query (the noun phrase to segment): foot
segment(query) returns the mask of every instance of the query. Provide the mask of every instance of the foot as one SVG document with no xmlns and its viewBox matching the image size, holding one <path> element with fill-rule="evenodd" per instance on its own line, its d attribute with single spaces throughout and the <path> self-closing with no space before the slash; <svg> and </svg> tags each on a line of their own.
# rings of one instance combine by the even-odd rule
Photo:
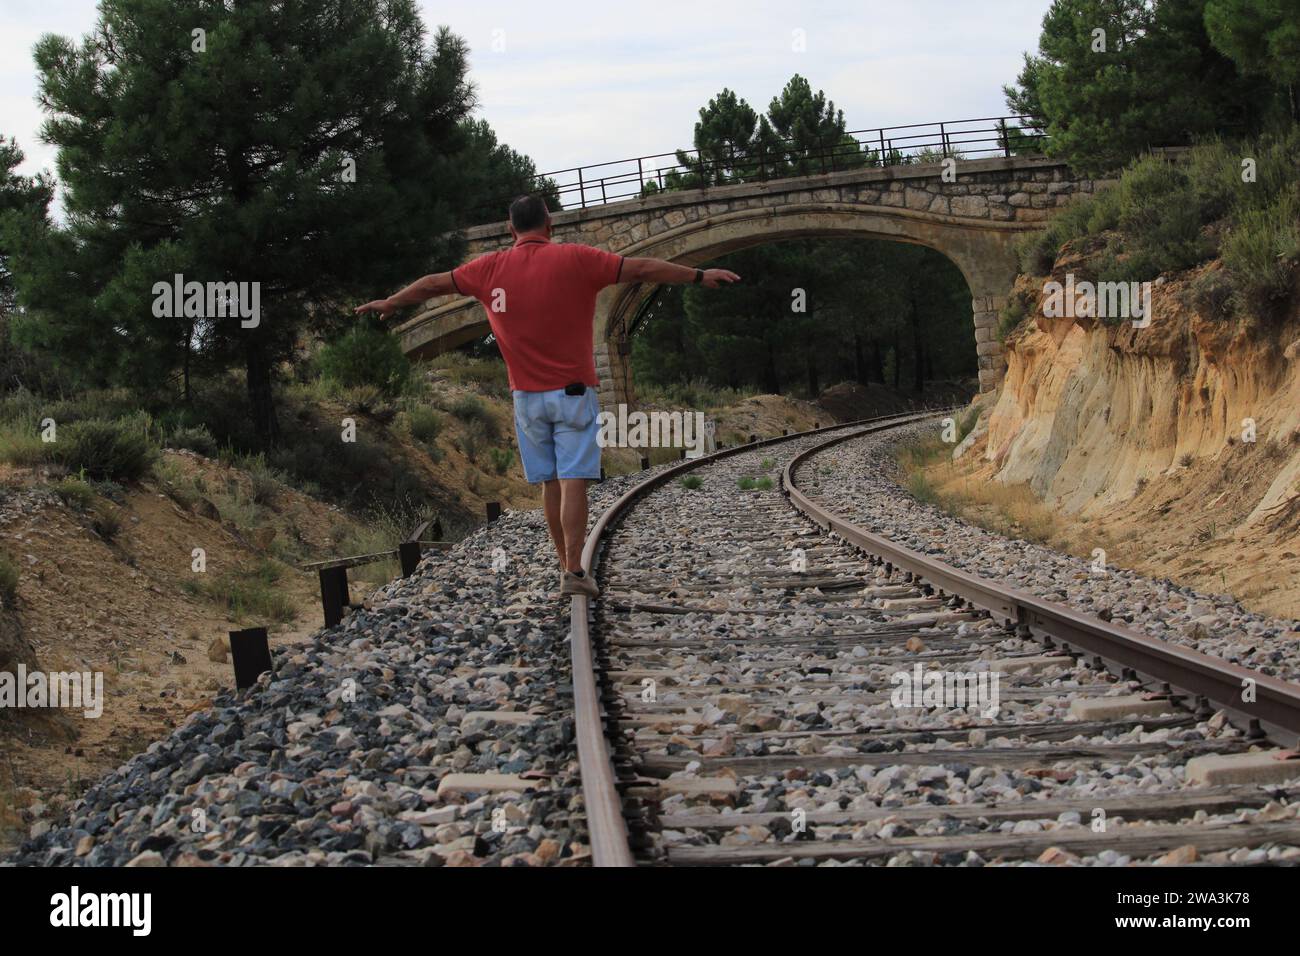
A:
<svg viewBox="0 0 1300 956">
<path fill-rule="evenodd" d="M 581 594 L 593 599 L 599 595 L 599 590 L 594 581 L 588 576 L 579 576 L 575 573 L 566 571 L 562 576 L 561 587 L 561 596 L 568 596 Z"/>
</svg>

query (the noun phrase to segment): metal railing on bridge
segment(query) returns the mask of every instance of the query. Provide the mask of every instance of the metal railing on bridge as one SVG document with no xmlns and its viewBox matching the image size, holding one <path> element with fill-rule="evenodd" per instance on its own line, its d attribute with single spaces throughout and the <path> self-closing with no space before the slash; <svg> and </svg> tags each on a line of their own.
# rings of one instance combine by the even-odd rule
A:
<svg viewBox="0 0 1300 956">
<path fill-rule="evenodd" d="M 680 188 L 699 188 L 855 169 L 942 161 L 945 157 L 973 159 L 1040 151 L 1046 134 L 1030 117 L 1012 115 L 848 131 L 835 141 L 778 139 L 743 150 L 681 150 L 559 170 L 538 175 L 533 184 L 537 191 L 552 196 L 564 210 L 607 204 Z M 481 209 L 495 221 L 508 204 L 509 198 Z"/>
</svg>

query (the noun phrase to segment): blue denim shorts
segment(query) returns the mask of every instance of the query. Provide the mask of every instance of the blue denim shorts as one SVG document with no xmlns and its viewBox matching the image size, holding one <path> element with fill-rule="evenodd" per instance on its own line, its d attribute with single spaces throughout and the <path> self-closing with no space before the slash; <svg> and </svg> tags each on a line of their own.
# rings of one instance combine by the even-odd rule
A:
<svg viewBox="0 0 1300 956">
<path fill-rule="evenodd" d="M 566 395 L 563 388 L 541 392 L 513 391 L 515 428 L 526 480 L 535 483 L 556 479 L 596 479 L 600 478 L 599 405 L 595 389 L 588 387 L 583 395 Z"/>
</svg>

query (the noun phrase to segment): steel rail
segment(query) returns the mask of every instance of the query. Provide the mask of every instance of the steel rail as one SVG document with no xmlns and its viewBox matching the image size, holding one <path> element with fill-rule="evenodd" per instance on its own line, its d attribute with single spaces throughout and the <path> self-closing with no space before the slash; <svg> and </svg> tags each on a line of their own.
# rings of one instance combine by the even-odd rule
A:
<svg viewBox="0 0 1300 956">
<path fill-rule="evenodd" d="M 574 704 L 575 734 L 593 865 L 599 867 L 628 867 L 634 864 L 603 718 L 591 635 L 589 599 L 584 595 L 572 596 L 570 616 L 571 661 Z M 843 423 L 739 445 L 682 462 L 662 470 L 629 489 L 600 515 L 585 539 L 581 562 L 585 573 L 595 579 L 606 534 L 641 497 L 686 472 L 727 457 L 814 434 L 851 429 L 854 437 L 932 417 L 937 411 L 928 410 Z"/>
<path fill-rule="evenodd" d="M 1065 650 L 1085 653 L 1123 679 L 1135 677 L 1160 685 L 1170 698 L 1191 697 L 1201 713 L 1210 704 L 1225 711 L 1234 724 L 1256 737 L 1270 737 L 1284 747 L 1295 747 L 1300 739 L 1300 686 L 1082 613 L 1071 608 L 958 569 L 867 530 L 816 504 L 798 489 L 793 478 L 801 465 L 825 450 L 859 435 L 837 436 L 799 454 L 788 462 L 782 474 L 782 489 L 794 507 L 823 528 L 893 566 L 920 577 L 942 593 L 958 597 L 1051 647 L 1060 644 Z M 1245 700 L 1247 688 L 1255 699 Z"/>
</svg>

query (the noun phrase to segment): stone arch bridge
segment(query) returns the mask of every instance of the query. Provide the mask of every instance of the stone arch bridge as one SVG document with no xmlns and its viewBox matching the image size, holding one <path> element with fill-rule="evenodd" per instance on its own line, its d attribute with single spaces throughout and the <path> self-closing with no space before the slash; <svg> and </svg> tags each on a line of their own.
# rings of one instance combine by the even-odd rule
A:
<svg viewBox="0 0 1300 956">
<path fill-rule="evenodd" d="M 1004 375 L 1005 360 L 994 330 L 1018 270 L 1013 243 L 1026 231 L 1040 228 L 1054 208 L 1068 203 L 1075 194 L 1092 192 L 1095 182 L 1074 176 L 1064 164 L 1038 155 L 957 160 L 954 181 L 945 181 L 943 164 L 873 167 L 767 181 L 668 192 L 553 214 L 554 240 L 583 242 L 625 255 L 658 257 L 691 266 L 706 263 L 725 253 L 778 240 L 813 237 L 850 237 L 884 239 L 925 245 L 945 255 L 960 268 L 970 288 L 981 391 L 993 389 Z M 636 400 L 630 365 L 631 334 L 654 285 L 611 286 L 599 296 L 595 318 L 594 347 L 602 406 Z M 405 352 L 412 357 L 430 357 L 490 333 L 486 312 L 475 299 L 452 296 L 428 301 L 421 312 L 396 328 Z M 512 244 L 505 221 L 466 229 L 469 258 Z"/>
</svg>

